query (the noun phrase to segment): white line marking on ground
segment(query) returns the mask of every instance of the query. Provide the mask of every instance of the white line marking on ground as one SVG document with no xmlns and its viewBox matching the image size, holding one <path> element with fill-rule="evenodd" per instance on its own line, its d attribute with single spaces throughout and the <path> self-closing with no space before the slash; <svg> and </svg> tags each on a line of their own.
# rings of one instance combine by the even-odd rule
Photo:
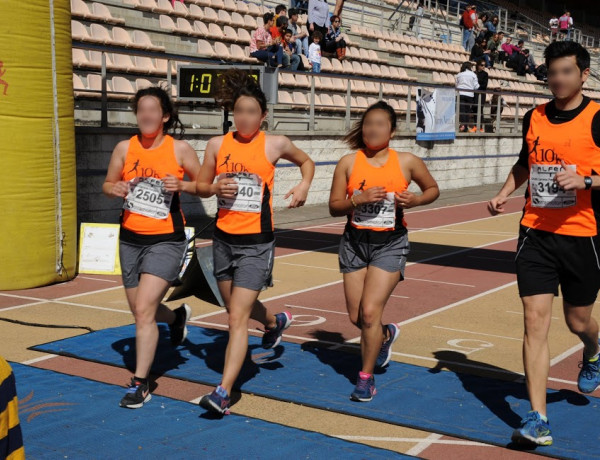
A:
<svg viewBox="0 0 600 460">
<path fill-rule="evenodd" d="M 407 455 L 417 456 L 426 449 L 431 446 L 432 443 L 439 440 L 443 436 L 436 433 L 431 433 L 430 435 L 407 451 L 406 454 Z"/>
<path fill-rule="evenodd" d="M 324 309 L 310 307 L 300 306 L 301 305 L 284 304 L 285 307 L 296 308 L 302 309 L 311 310 L 322 312 L 338 314 L 344 315 L 348 315 L 348 313 L 347 312 L 343 312 L 335 311 Z"/>
<path fill-rule="evenodd" d="M 59 356 L 55 354 L 45 354 L 45 355 L 35 358 L 21 362 L 21 364 L 28 365 L 53 358 Z"/>
<path fill-rule="evenodd" d="M 116 280 L 110 280 L 97 278 L 82 276 L 83 275 L 78 275 L 77 278 L 92 280 L 96 281 L 114 283 L 118 283 L 118 281 Z"/>
<path fill-rule="evenodd" d="M 418 281 L 434 283 L 435 283 L 458 286 L 469 287 L 473 288 L 477 286 L 474 285 L 461 283 L 446 282 L 444 281 L 432 280 L 415 278 L 407 277 L 406 276 L 405 280 Z"/>
<path fill-rule="evenodd" d="M 551 359 L 550 364 L 551 367 L 555 365 L 561 361 L 569 357 L 575 353 L 583 349 L 584 346 L 583 343 L 579 343 L 574 346 L 563 352 Z"/>
<path fill-rule="evenodd" d="M 279 262 L 279 264 L 289 265 L 293 266 L 309 268 L 315 269 L 319 269 L 331 271 L 339 272 L 339 268 L 332 268 L 317 266 L 312 265 L 300 264 L 284 262 Z"/>
<path fill-rule="evenodd" d="M 459 440 L 447 440 L 439 439 L 443 436 L 434 433 L 426 438 L 416 438 L 394 437 L 363 436 L 343 435 L 331 435 L 334 437 L 346 440 L 357 441 L 379 441 L 384 442 L 419 443 L 423 442 L 428 445 L 433 444 L 460 445 L 469 446 L 478 446 L 493 447 L 491 445 L 473 441 Z M 432 435 L 438 436 L 434 439 Z M 416 455 L 421 452 L 412 454 Z"/>
<path fill-rule="evenodd" d="M 523 316 L 523 312 L 515 311 L 506 311 L 506 313 L 515 314 L 522 316 Z M 553 317 L 550 319 L 557 320 L 561 318 L 551 316 Z"/>
<path fill-rule="evenodd" d="M 509 340 L 522 341 L 522 338 L 517 338 L 499 335 L 483 333 L 481 332 L 472 331 L 461 329 L 450 328 L 441 326 L 435 326 L 434 324 L 433 328 L 466 333 L 484 336 L 500 338 Z"/>
<path fill-rule="evenodd" d="M 406 296 L 391 294 L 390 297 L 401 298 L 405 299 L 409 299 L 411 297 Z"/>
</svg>

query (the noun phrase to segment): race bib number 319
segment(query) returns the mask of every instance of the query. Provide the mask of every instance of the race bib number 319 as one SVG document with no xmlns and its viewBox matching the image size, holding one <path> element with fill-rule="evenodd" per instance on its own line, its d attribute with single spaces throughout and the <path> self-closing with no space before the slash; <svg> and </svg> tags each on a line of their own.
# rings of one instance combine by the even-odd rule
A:
<svg viewBox="0 0 600 460">
<path fill-rule="evenodd" d="M 363 227 L 380 228 L 395 228 L 395 223 L 396 213 L 394 193 L 386 193 L 386 198 L 378 202 L 365 204 L 359 206 L 354 209 L 352 217 L 352 222 L 356 225 Z M 354 190 L 354 196 L 360 195 L 360 191 Z"/>
<path fill-rule="evenodd" d="M 241 172 L 239 173 L 224 173 L 218 176 L 218 180 L 225 178 L 230 178 L 235 180 L 238 188 L 236 194 L 233 198 L 221 197 L 218 198 L 218 208 L 236 211 L 256 213 L 261 213 L 262 198 L 263 194 L 262 179 L 256 174 Z"/>
<path fill-rule="evenodd" d="M 576 189 L 567 191 L 560 187 L 554 180 L 555 175 L 563 169 L 560 165 L 536 164 L 531 165 L 530 178 L 531 203 L 533 207 L 546 208 L 563 208 L 575 206 L 577 201 Z M 567 165 L 568 169 L 576 170 L 576 165 Z"/>
<path fill-rule="evenodd" d="M 173 196 L 173 192 L 165 191 L 163 182 L 159 179 L 148 177 L 144 178 L 138 177 L 129 181 L 129 192 L 122 208 L 134 213 L 157 219 L 165 219 L 169 214 Z"/>
</svg>

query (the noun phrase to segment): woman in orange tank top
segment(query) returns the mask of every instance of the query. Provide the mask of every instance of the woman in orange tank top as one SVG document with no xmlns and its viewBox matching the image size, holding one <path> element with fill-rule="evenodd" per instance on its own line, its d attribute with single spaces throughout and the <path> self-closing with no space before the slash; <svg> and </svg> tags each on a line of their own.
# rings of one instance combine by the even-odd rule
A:
<svg viewBox="0 0 600 460">
<path fill-rule="evenodd" d="M 196 195 L 195 180 L 201 167 L 196 152 L 187 142 L 175 139 L 166 133 L 172 128 L 180 127 L 182 135 L 183 129 L 169 96 L 163 88 L 151 87 L 136 92 L 133 107 L 140 133 L 119 143 L 113 151 L 103 189 L 106 196 L 124 199 L 124 204 L 121 219 L 120 242 L 120 257 L 123 281 L 129 306 L 135 318 L 136 332 L 136 370 L 126 394 L 120 403 L 121 407 L 138 408 L 151 399 L 148 378 L 158 341 L 157 322 L 168 323 L 171 334 L 171 343 L 176 346 L 183 342 L 187 334 L 186 323 L 192 311 L 186 304 L 172 311 L 161 302 L 172 282 L 177 278 L 183 256 L 187 246 L 184 230 L 185 223 L 179 200 L 180 191 Z M 184 173 L 188 175 L 189 181 L 184 180 Z"/>
<path fill-rule="evenodd" d="M 395 324 L 382 325 L 383 309 L 395 287 L 403 278 L 409 247 L 403 210 L 431 203 L 439 196 L 438 186 L 421 159 L 408 152 L 397 152 L 388 147 L 396 127 L 396 113 L 387 103 L 380 101 L 367 109 L 360 120 L 344 139 L 350 147 L 358 151 L 341 158 L 335 170 L 330 194 L 329 207 L 332 216 L 347 216 L 348 220 L 339 248 L 340 269 L 343 274 L 344 289 L 350 321 L 361 330 L 362 369 L 350 398 L 356 401 L 370 401 L 376 392 L 373 374 L 375 367 L 385 367 L 390 361 L 393 343 L 399 335 L 399 327 Z M 408 191 L 408 186 L 413 180 L 423 192 L 419 195 Z"/>
<path fill-rule="evenodd" d="M 230 394 L 247 354 L 248 342 L 248 321 L 252 319 L 262 324 L 266 330 L 262 340 L 262 348 L 273 348 L 279 344 L 283 331 L 291 324 L 292 316 L 288 311 L 272 315 L 257 298 L 261 290 L 272 285 L 272 272 L 274 256 L 273 214 L 272 203 L 275 165 L 282 157 L 300 167 L 302 181 L 287 193 L 286 198 L 292 197 L 289 207 L 294 208 L 304 205 L 314 173 L 314 164 L 307 154 L 300 150 L 285 136 L 266 135 L 260 128 L 267 114 L 266 97 L 254 79 L 243 71 L 233 69 L 226 72 L 220 81 L 218 103 L 227 110 L 232 110 L 236 131 L 210 139 L 207 145 L 204 162 L 197 180 L 197 188 L 200 196 L 206 198 L 216 194 L 218 209 L 216 228 L 213 239 L 214 272 L 229 315 L 229 334 L 222 380 L 215 390 L 201 399 L 200 406 L 208 410 L 222 414 L 229 414 Z"/>
</svg>

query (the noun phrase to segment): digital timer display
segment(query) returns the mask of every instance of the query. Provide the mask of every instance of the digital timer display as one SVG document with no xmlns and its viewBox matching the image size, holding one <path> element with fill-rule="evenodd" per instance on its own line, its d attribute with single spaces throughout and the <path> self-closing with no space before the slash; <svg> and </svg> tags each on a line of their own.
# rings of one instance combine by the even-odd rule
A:
<svg viewBox="0 0 600 460">
<path fill-rule="evenodd" d="M 230 67 L 220 66 L 182 66 L 178 68 L 178 98 L 186 100 L 193 100 L 200 101 L 205 100 L 210 101 L 214 100 L 218 80 L 221 76 Z M 260 69 L 240 66 L 239 69 L 248 71 L 262 87 L 262 75 Z"/>
</svg>

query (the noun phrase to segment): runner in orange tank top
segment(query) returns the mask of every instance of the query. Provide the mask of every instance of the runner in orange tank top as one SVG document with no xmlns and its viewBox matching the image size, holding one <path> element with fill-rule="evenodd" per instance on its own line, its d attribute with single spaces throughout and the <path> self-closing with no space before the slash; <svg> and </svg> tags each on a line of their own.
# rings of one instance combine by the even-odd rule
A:
<svg viewBox="0 0 600 460">
<path fill-rule="evenodd" d="M 216 99 L 226 110 L 232 110 L 236 131 L 210 139 L 207 145 L 204 161 L 197 182 L 199 195 L 205 198 L 216 195 L 218 210 L 216 228 L 213 239 L 214 272 L 229 315 L 229 334 L 222 380 L 215 390 L 201 399 L 200 407 L 222 414 L 229 414 L 230 394 L 247 354 L 249 318 L 257 321 L 265 327 L 262 343 L 263 348 L 273 348 L 279 344 L 283 332 L 290 324 L 293 318 L 289 312 L 272 315 L 258 299 L 260 291 L 272 285 L 272 273 L 274 257 L 273 210 L 273 190 L 275 166 L 279 159 L 285 159 L 299 166 L 302 180 L 286 194 L 285 199 L 291 197 L 290 208 L 304 205 L 314 173 L 314 164 L 307 154 L 300 150 L 285 136 L 266 135 L 260 128 L 267 114 L 266 97 L 256 82 L 243 71 L 233 69 L 226 72 L 220 83 L 220 96 Z"/>
<path fill-rule="evenodd" d="M 600 270 L 598 229 L 600 225 L 600 106 L 583 95 L 582 88 L 589 75 L 590 55 L 579 43 L 568 41 L 551 43 L 544 52 L 548 73 L 548 85 L 555 99 L 529 111 L 523 119 L 523 148 L 501 191 L 487 205 L 492 216 L 504 212 L 507 197 L 527 181 L 526 202 L 522 216 L 516 255 L 517 282 L 524 311 L 523 359 L 527 386 L 532 409 L 523 419 L 520 427 L 513 432 L 512 441 L 519 443 L 549 445 L 553 443 L 546 411 L 546 392 L 550 361 L 548 338 L 554 297 L 562 290 L 564 316 L 570 331 L 578 336 L 584 346 L 578 381 L 579 391 L 591 394 L 600 384 L 600 368 L 597 321 L 591 316 L 600 286 Z"/>
<path fill-rule="evenodd" d="M 139 134 L 119 143 L 114 149 L 102 191 L 108 196 L 124 199 L 121 223 L 119 248 L 123 282 L 129 306 L 135 318 L 136 330 L 136 369 L 127 392 L 120 405 L 127 408 L 138 408 L 151 399 L 148 378 L 158 341 L 157 322 L 168 323 L 171 334 L 171 343 L 176 346 L 183 342 L 187 333 L 186 323 L 191 313 L 190 307 L 185 304 L 173 311 L 160 302 L 179 273 L 182 259 L 187 246 L 184 230 L 185 220 L 180 206 L 179 193 L 184 192 L 196 195 L 195 181 L 200 169 L 197 154 L 187 142 L 173 139 L 168 133 L 172 128 L 180 127 L 182 135 L 183 129 L 169 96 L 162 88 L 150 87 L 137 92 L 134 99 L 133 109 L 137 119 Z M 184 180 L 184 173 L 188 175 L 189 181 Z"/>
<path fill-rule="evenodd" d="M 348 216 L 348 221 L 339 246 L 340 270 L 343 274 L 344 290 L 350 321 L 361 330 L 362 369 L 350 398 L 356 401 L 369 402 L 376 393 L 373 374 L 375 367 L 386 367 L 390 361 L 393 343 L 399 335 L 399 327 L 395 324 L 382 325 L 383 310 L 395 287 L 403 278 L 409 246 L 403 210 L 431 203 L 439 196 L 438 186 L 421 159 L 408 152 L 398 152 L 388 147 L 396 128 L 396 113 L 387 103 L 380 101 L 367 109 L 360 120 L 345 138 L 349 146 L 359 151 L 341 158 L 335 170 L 329 203 L 331 216 Z M 423 192 L 419 195 L 406 190 L 413 180 Z"/>
</svg>

